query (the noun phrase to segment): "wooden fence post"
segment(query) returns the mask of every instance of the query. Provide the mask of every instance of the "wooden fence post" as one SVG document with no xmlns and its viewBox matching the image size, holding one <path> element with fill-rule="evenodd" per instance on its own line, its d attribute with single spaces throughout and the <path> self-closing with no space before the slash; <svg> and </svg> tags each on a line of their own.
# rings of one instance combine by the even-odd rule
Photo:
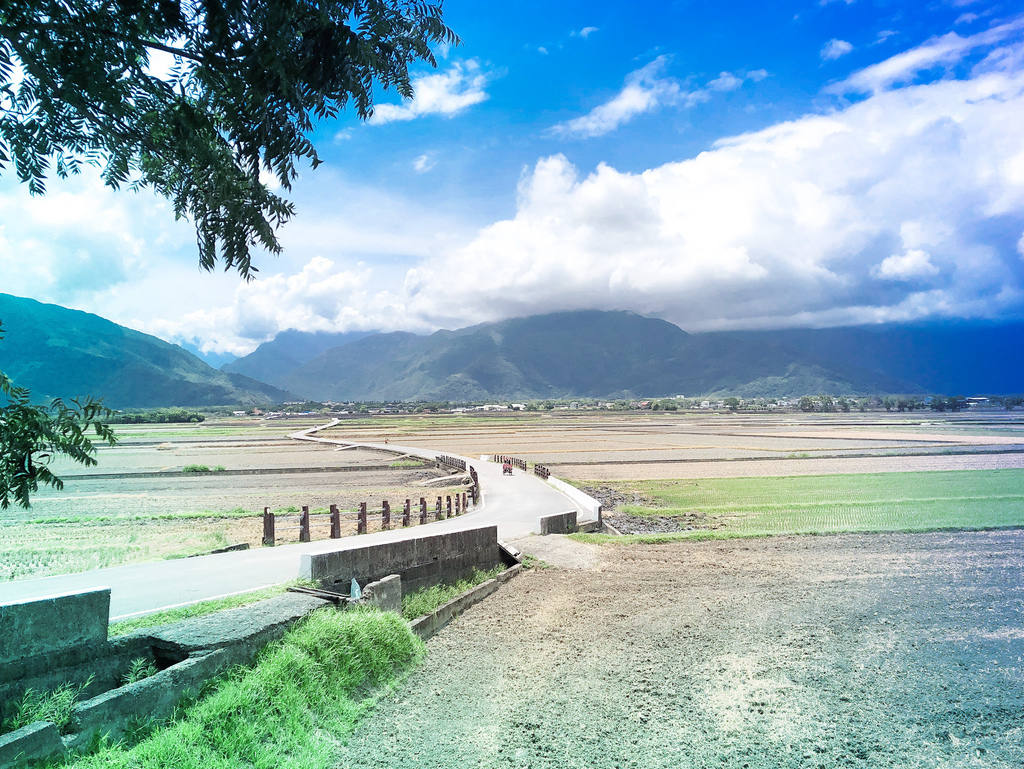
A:
<svg viewBox="0 0 1024 769">
<path fill-rule="evenodd" d="M 341 538 L 341 534 L 340 513 L 336 504 L 330 504 L 331 526 L 331 530 L 330 537 L 333 539 Z"/>
<path fill-rule="evenodd" d="M 420 519 L 419 521 L 421 525 L 426 524 L 427 516 L 427 504 L 425 498 L 421 496 L 420 501 Z"/>
<path fill-rule="evenodd" d="M 455 516 L 461 515 L 460 493 L 456 492 L 454 499 L 454 512 Z"/>
<path fill-rule="evenodd" d="M 310 542 L 309 507 L 304 504 L 300 518 L 299 542 Z"/>
<path fill-rule="evenodd" d="M 382 503 L 382 530 L 390 530 L 391 514 L 389 502 L 385 499 Z"/>
<path fill-rule="evenodd" d="M 357 534 L 367 534 L 367 510 L 365 501 L 358 504 L 359 506 L 357 529 Z"/>
<path fill-rule="evenodd" d="M 410 527 L 411 509 L 411 500 L 407 498 L 405 501 L 403 514 L 402 527 Z"/>
<path fill-rule="evenodd" d="M 443 504 L 443 500 L 442 496 L 438 496 L 436 503 L 436 510 L 435 512 L 436 516 L 436 520 L 441 520 L 443 516 L 442 508 Z"/>
<path fill-rule="evenodd" d="M 463 513 L 468 512 L 467 501 L 467 496 L 466 492 L 462 492 L 462 503 Z"/>
<path fill-rule="evenodd" d="M 263 539 L 262 544 L 265 546 L 274 546 L 275 542 L 275 518 L 274 513 L 270 512 L 270 507 L 265 507 L 263 515 Z"/>
<path fill-rule="evenodd" d="M 446 495 L 446 511 L 445 518 L 449 518 L 452 517 L 452 499 L 451 495 Z"/>
</svg>

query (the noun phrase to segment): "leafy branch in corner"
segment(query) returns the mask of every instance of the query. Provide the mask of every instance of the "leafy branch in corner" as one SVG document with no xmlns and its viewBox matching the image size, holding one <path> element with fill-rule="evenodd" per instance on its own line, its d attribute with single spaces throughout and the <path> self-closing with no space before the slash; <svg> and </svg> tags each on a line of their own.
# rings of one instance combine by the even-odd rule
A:
<svg viewBox="0 0 1024 769">
<path fill-rule="evenodd" d="M 114 413 L 99 401 L 89 397 L 71 400 L 70 405 L 56 398 L 47 406 L 30 403 L 30 392 L 25 388 L 15 386 L 6 375 L 0 372 L 0 395 L 8 402 L 0 407 L 0 509 L 8 509 L 12 501 L 26 508 L 30 506 L 30 494 L 37 492 L 40 484 L 62 489 L 64 483 L 50 469 L 49 465 L 55 458 L 62 456 L 85 466 L 96 465 L 94 439 L 112 446 L 117 441 L 111 428 L 103 421 Z M 90 429 L 96 438 L 88 437 Z"/>
<path fill-rule="evenodd" d="M 0 3 L 0 173 L 11 164 L 33 194 L 43 194 L 50 168 L 61 178 L 80 172 L 83 162 L 99 166 L 108 187 L 150 188 L 172 201 L 177 218 L 187 217 L 196 225 L 200 265 L 210 271 L 219 261 L 248 279 L 257 271 L 250 258 L 253 247 L 280 254 L 276 230 L 294 215 L 293 204 L 274 193 L 264 181 L 271 179 L 288 191 L 297 176 L 296 162 L 307 160 L 314 169 L 321 161 L 309 137 L 319 121 L 332 118 L 351 103 L 362 120 L 373 114 L 374 87 L 413 97 L 409 65 L 421 61 L 437 66 L 430 45 L 455 45 L 460 40 L 441 20 L 441 0 L 156 0 L 26 0 Z M 162 69 L 154 64 L 154 52 L 171 63 Z"/>
</svg>

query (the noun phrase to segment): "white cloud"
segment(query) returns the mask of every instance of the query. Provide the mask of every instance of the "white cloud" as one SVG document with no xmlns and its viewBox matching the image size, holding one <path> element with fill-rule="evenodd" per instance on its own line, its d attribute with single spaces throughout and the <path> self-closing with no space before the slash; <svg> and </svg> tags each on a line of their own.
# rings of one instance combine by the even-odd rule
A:
<svg viewBox="0 0 1024 769">
<path fill-rule="evenodd" d="M 642 68 L 631 73 L 626 77 L 624 87 L 609 101 L 595 108 L 586 115 L 555 126 L 550 130 L 553 135 L 571 137 L 593 137 L 606 134 L 640 114 L 653 111 L 666 104 L 676 104 L 687 95 L 675 79 L 660 76 L 667 62 L 666 56 L 660 56 L 652 62 Z"/>
<path fill-rule="evenodd" d="M 729 72 L 721 72 L 718 78 L 711 81 L 707 84 L 708 88 L 714 91 L 730 91 L 738 89 L 742 86 L 743 80 Z"/>
<path fill-rule="evenodd" d="M 768 70 L 762 68 L 762 69 L 755 70 L 747 73 L 746 77 L 751 80 L 755 82 L 759 82 L 763 80 L 769 76 Z"/>
<path fill-rule="evenodd" d="M 430 115 L 452 117 L 475 105 L 487 100 L 488 95 L 484 89 L 490 76 L 482 70 L 479 61 L 472 59 L 462 63 L 454 63 L 446 72 L 421 75 L 413 79 L 414 99 L 401 105 L 387 104 L 377 105 L 369 123 L 378 125 L 395 121 L 407 121 Z"/>
<path fill-rule="evenodd" d="M 537 51 L 543 55 L 548 55 L 549 53 L 548 49 L 542 46 L 537 47 Z"/>
<path fill-rule="evenodd" d="M 632 174 L 603 165 L 584 177 L 561 155 L 542 159 L 521 182 L 516 216 L 484 228 L 470 243 L 412 269 L 396 298 L 410 315 L 442 326 L 458 304 L 463 323 L 548 311 L 583 308 L 626 309 L 659 315 L 690 329 L 834 325 L 942 317 L 995 317 L 1024 310 L 1024 273 L 1018 253 L 1004 243 L 1017 241 L 1024 216 L 1024 178 L 1019 178 L 1013 158 L 1023 157 L 1024 71 L 987 66 L 970 77 L 884 91 L 828 115 L 812 115 L 723 141 L 695 158 Z M 475 285 L 470 295 L 452 285 L 448 276 L 457 272 Z M 996 57 L 991 62 L 1014 62 L 1013 56 Z"/>
<path fill-rule="evenodd" d="M 832 39 L 820 50 L 820 55 L 823 60 L 828 61 L 837 59 L 851 52 L 855 48 L 852 44 L 846 41 L 838 39 Z"/>
<path fill-rule="evenodd" d="M 880 279 L 891 280 L 910 280 L 938 274 L 939 269 L 931 263 L 929 254 L 925 251 L 918 249 L 911 249 L 903 254 L 895 254 L 888 257 L 882 262 L 871 269 L 872 276 Z"/>
<path fill-rule="evenodd" d="M 590 35 L 599 31 L 599 28 L 591 26 L 585 26 L 581 30 L 572 32 L 570 36 L 577 37 L 581 37 L 585 39 L 589 37 Z"/>
<path fill-rule="evenodd" d="M 418 173 L 424 173 L 430 171 L 435 167 L 437 162 L 435 157 L 428 153 L 427 154 L 423 154 L 414 159 L 413 164 L 414 170 Z"/>
<path fill-rule="evenodd" d="M 835 93 L 877 93 L 891 87 L 911 82 L 922 72 L 939 67 L 949 67 L 956 63 L 973 50 L 996 45 L 1024 26 L 1024 16 L 968 37 L 964 37 L 952 32 L 942 36 L 933 38 L 921 45 L 857 72 L 831 89 Z"/>
<path fill-rule="evenodd" d="M 1021 237 L 1017 243 L 1017 249 L 1018 253 L 1023 260 L 1024 258 L 1024 233 Z"/>
</svg>

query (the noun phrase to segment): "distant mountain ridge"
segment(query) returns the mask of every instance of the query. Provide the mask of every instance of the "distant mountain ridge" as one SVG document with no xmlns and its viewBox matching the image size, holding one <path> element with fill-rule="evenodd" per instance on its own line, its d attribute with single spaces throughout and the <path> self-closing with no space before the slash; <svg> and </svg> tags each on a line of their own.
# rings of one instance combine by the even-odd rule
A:
<svg viewBox="0 0 1024 769">
<path fill-rule="evenodd" d="M 273 340 L 263 343 L 253 352 L 243 357 L 224 364 L 220 367 L 222 371 L 244 375 L 264 382 L 273 383 L 330 349 L 344 345 L 370 335 L 375 332 L 346 332 L 342 333 L 322 332 L 302 332 L 289 329 L 278 333 Z"/>
<path fill-rule="evenodd" d="M 5 338 L 0 343 L 0 368 L 16 385 L 29 388 L 36 401 L 57 397 L 68 398 L 89 395 L 103 399 L 107 406 L 115 408 L 140 408 L 174 406 L 253 405 L 281 402 L 292 397 L 284 391 L 242 375 L 218 371 L 178 346 L 119 325 L 95 315 L 0 293 L 0 320 L 3 324 Z"/>
<path fill-rule="evenodd" d="M 922 392 L 953 394 L 1018 394 L 1024 391 L 1024 323 L 977 323 L 958 322 L 941 325 L 926 324 L 896 324 L 824 329 L 790 329 L 770 331 L 719 332 L 719 335 L 747 342 L 779 344 L 821 360 L 842 361 L 861 369 L 883 372 L 893 377 L 918 383 Z"/>
<path fill-rule="evenodd" d="M 7 338 L 0 342 L 0 368 L 18 384 L 30 388 L 38 399 L 92 394 L 114 408 L 274 403 L 304 397 L 319 400 L 509 400 L 582 397 L 623 398 L 686 396 L 794 397 L 808 394 L 859 395 L 896 393 L 979 394 L 1017 394 L 1024 391 L 1024 323 L 988 324 L 906 325 L 689 334 L 670 323 L 627 312 L 578 311 L 517 318 L 423 336 L 405 332 L 328 334 L 288 331 L 218 371 L 181 348 L 86 313 L 0 294 L 0 316 Z M 264 382 L 245 375 L 257 372 Z"/>
<path fill-rule="evenodd" d="M 828 361 L 769 340 L 733 338 L 723 334 L 688 334 L 670 323 L 628 312 L 578 311 L 518 318 L 420 337 L 402 332 L 374 335 L 331 349 L 277 380 L 274 384 L 319 400 L 459 400 L 588 397 L 659 397 L 677 394 L 719 394 L 791 396 L 823 392 L 854 394 L 922 391 L 921 385 L 882 372 L 870 371 L 841 361 Z"/>
</svg>

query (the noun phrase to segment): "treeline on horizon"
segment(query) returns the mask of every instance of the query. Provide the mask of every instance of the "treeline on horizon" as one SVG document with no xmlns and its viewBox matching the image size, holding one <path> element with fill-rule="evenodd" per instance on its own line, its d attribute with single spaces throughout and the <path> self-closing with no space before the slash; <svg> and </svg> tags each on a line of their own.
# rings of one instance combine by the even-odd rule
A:
<svg viewBox="0 0 1024 769">
<path fill-rule="evenodd" d="M 791 398 L 754 398 L 720 397 L 624 399 L 575 398 L 532 400 L 518 404 L 524 412 L 543 412 L 566 408 L 575 403 L 578 408 L 617 411 L 644 410 L 672 412 L 684 410 L 723 409 L 734 411 L 779 408 L 811 413 L 831 413 L 860 411 L 911 412 L 915 411 L 958 412 L 968 408 L 972 401 L 963 395 L 947 396 L 896 395 L 860 397 L 820 394 Z M 502 398 L 486 401 L 470 401 L 393 402 L 387 401 L 351 402 L 343 404 L 308 401 L 258 406 L 230 405 L 206 408 L 201 411 L 176 408 L 142 409 L 118 412 L 108 420 L 112 424 L 201 423 L 208 417 L 237 415 L 243 409 L 248 417 L 280 414 L 303 415 L 372 415 L 384 413 L 444 413 L 456 408 L 468 408 L 495 405 L 511 409 L 513 403 Z M 1009 396 L 987 396 L 987 407 L 1008 410 L 1024 406 L 1024 395 Z"/>
</svg>

